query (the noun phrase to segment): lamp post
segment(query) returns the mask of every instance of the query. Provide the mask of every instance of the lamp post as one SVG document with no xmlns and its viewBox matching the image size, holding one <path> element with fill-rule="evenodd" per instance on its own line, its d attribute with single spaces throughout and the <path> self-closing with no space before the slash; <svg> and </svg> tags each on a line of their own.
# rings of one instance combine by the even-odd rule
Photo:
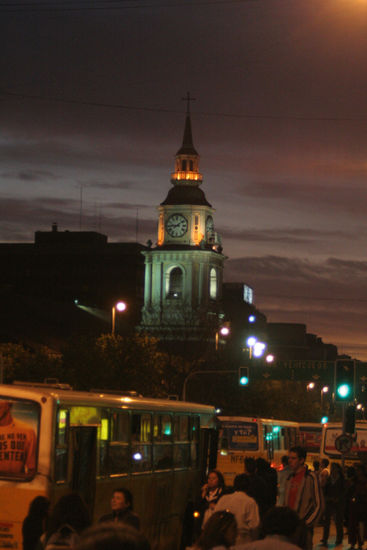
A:
<svg viewBox="0 0 367 550">
<path fill-rule="evenodd" d="M 328 386 L 324 386 L 321 388 L 320 397 L 320 402 L 321 410 L 323 410 L 323 400 L 324 394 L 328 392 L 329 391 L 329 387 Z"/>
<path fill-rule="evenodd" d="M 111 330 L 111 334 L 114 335 L 115 334 L 116 318 L 116 309 L 118 312 L 122 312 L 126 310 L 127 306 L 125 302 L 119 301 L 112 307 L 112 317 Z"/>
<path fill-rule="evenodd" d="M 219 348 L 220 335 L 225 337 L 229 335 L 230 333 L 230 328 L 227 326 L 225 325 L 220 328 L 220 329 L 216 331 L 215 338 L 215 348 L 217 352 Z"/>
</svg>

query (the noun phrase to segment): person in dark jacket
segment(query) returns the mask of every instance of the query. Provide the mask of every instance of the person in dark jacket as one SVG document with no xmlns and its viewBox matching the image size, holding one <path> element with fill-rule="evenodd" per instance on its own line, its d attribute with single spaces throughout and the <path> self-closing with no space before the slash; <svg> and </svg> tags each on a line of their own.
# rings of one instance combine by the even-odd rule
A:
<svg viewBox="0 0 367 550">
<path fill-rule="evenodd" d="M 258 475 L 263 478 L 266 484 L 267 490 L 267 509 L 273 508 L 276 504 L 277 496 L 277 482 L 278 484 L 277 474 L 276 470 L 270 465 L 268 461 L 263 458 L 256 458 L 256 470 Z"/>
<path fill-rule="evenodd" d="M 343 538 L 343 523 L 345 504 L 345 482 L 343 473 L 341 467 L 338 463 L 332 463 L 330 474 L 323 489 L 325 501 L 324 516 L 324 523 L 322 543 L 323 545 L 327 545 L 329 534 L 331 518 L 334 517 L 337 535 L 335 545 L 341 545 Z"/>
<path fill-rule="evenodd" d="M 133 497 L 131 492 L 125 488 L 121 488 L 114 490 L 111 501 L 111 508 L 112 512 L 101 517 L 99 521 L 100 523 L 105 522 L 113 522 L 124 523 L 133 527 L 138 530 L 140 529 L 140 520 L 137 514 L 133 513 Z"/>
<path fill-rule="evenodd" d="M 45 496 L 36 496 L 30 504 L 28 514 L 24 520 L 22 525 L 23 545 L 23 550 L 35 550 L 42 534 L 46 531 L 47 527 L 48 514 L 50 506 L 50 501 Z"/>
<path fill-rule="evenodd" d="M 267 484 L 265 480 L 256 471 L 256 460 L 252 457 L 245 457 L 244 463 L 246 476 L 248 477 L 249 483 L 248 495 L 256 500 L 259 510 L 260 517 L 261 519 L 269 508 L 269 501 Z"/>
<path fill-rule="evenodd" d="M 367 478 L 366 469 L 363 464 L 360 464 L 355 467 L 355 476 L 349 489 L 348 490 L 348 506 L 349 510 L 348 517 L 348 541 L 351 545 L 351 548 L 354 548 L 357 542 L 360 550 L 363 546 L 365 535 L 365 526 L 367 519 Z"/>
</svg>

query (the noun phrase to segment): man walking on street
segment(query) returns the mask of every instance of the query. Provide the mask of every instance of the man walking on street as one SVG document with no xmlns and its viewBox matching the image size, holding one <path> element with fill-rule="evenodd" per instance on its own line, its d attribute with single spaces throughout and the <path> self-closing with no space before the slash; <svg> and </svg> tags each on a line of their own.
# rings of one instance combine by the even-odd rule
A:
<svg viewBox="0 0 367 550">
<path fill-rule="evenodd" d="M 323 511 L 323 498 L 322 491 L 317 476 L 311 471 L 307 467 L 304 463 L 306 458 L 306 450 L 300 446 L 295 446 L 290 449 L 288 454 L 289 465 L 292 472 L 286 482 L 285 489 L 285 504 L 298 513 L 300 519 L 304 521 L 307 529 L 307 537 L 306 550 L 312 550 L 313 529 Z"/>
</svg>

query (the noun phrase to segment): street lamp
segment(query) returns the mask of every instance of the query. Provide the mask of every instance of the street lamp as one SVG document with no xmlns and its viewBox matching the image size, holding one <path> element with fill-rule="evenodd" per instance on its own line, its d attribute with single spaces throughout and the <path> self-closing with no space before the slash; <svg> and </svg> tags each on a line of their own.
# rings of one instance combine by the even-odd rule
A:
<svg viewBox="0 0 367 550">
<path fill-rule="evenodd" d="M 119 301 L 112 307 L 112 321 L 111 334 L 113 335 L 115 334 L 116 316 L 116 309 L 118 312 L 122 312 L 126 310 L 127 306 L 125 302 Z"/>
<path fill-rule="evenodd" d="M 219 330 L 216 331 L 215 338 L 215 346 L 216 352 L 219 348 L 220 336 L 227 337 L 230 333 L 230 329 L 228 325 L 226 324 L 222 326 L 221 326 Z"/>
<path fill-rule="evenodd" d="M 324 386 L 321 388 L 320 397 L 320 405 L 322 410 L 323 408 L 323 398 L 324 394 L 325 394 L 329 391 L 329 387 L 328 386 Z"/>
<path fill-rule="evenodd" d="M 246 343 L 247 347 L 249 351 L 249 359 L 253 358 L 252 357 L 253 348 L 255 345 L 257 341 L 257 339 L 255 336 L 251 336 L 247 338 Z"/>
</svg>

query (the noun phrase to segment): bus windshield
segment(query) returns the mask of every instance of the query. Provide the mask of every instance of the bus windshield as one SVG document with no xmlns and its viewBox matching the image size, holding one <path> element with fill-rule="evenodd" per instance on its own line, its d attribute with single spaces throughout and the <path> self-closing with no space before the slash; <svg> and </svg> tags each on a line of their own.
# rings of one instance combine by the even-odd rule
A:
<svg viewBox="0 0 367 550">
<path fill-rule="evenodd" d="M 32 401 L 10 398 L 0 397 L 0 478 L 15 478 L 25 480 L 29 480 L 36 474 L 37 460 L 38 430 L 40 413 L 38 404 Z"/>
<path fill-rule="evenodd" d="M 256 422 L 234 420 L 232 421 L 222 421 L 220 433 L 221 441 L 221 448 L 223 449 L 243 451 L 254 451 L 258 450 L 258 426 Z"/>
</svg>

